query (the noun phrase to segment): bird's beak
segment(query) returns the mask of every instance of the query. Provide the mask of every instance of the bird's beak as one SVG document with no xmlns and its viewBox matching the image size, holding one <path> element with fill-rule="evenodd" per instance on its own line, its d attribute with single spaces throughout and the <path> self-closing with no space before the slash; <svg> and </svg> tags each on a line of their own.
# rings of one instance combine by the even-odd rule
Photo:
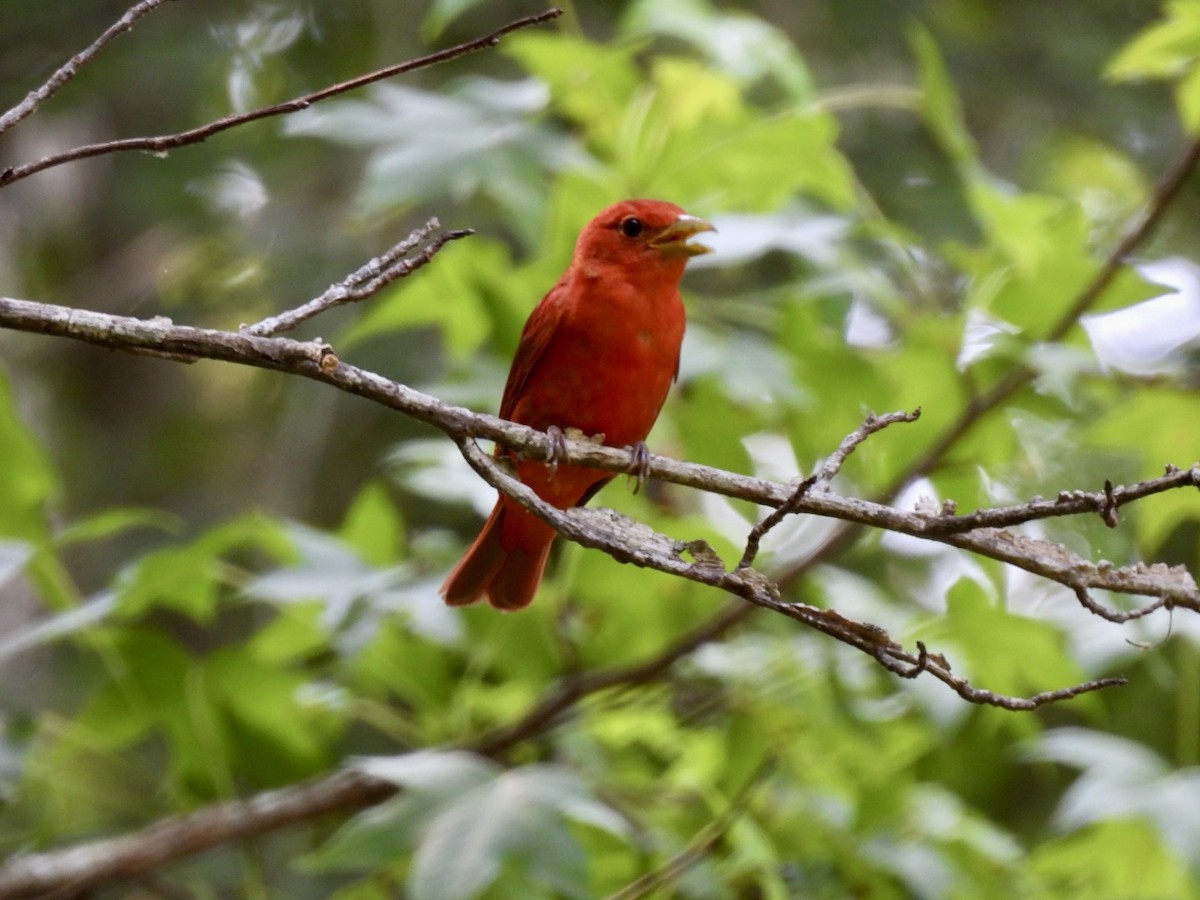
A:
<svg viewBox="0 0 1200 900">
<path fill-rule="evenodd" d="M 716 232 L 715 227 L 707 221 L 692 215 L 681 214 L 677 219 L 649 241 L 649 245 L 666 256 L 680 256 L 691 257 L 711 252 L 711 248 L 699 244 L 689 243 L 689 239 L 695 235 L 704 232 Z"/>
</svg>

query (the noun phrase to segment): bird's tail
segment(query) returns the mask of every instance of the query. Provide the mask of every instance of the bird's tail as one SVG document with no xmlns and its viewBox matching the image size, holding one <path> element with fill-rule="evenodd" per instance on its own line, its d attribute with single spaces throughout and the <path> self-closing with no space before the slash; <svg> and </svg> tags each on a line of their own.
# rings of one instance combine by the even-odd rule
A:
<svg viewBox="0 0 1200 900">
<path fill-rule="evenodd" d="M 472 604 L 485 596 L 494 607 L 504 610 L 518 610 L 530 604 L 541 581 L 555 533 L 553 529 L 514 502 L 502 497 L 497 503 L 479 535 L 442 586 L 441 593 L 448 605 L 455 606 Z"/>
</svg>

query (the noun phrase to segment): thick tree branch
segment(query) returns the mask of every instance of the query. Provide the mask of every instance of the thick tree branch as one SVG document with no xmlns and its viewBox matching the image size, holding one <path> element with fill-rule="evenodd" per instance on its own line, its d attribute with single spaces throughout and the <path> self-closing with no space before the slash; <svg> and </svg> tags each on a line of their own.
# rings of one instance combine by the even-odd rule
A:
<svg viewBox="0 0 1200 900">
<path fill-rule="evenodd" d="M 945 543 L 1015 565 L 1071 588 L 1102 589 L 1160 598 L 1175 605 L 1200 611 L 1200 591 L 1184 567 L 1117 567 L 1093 563 L 1057 545 L 1009 533 L 1002 528 L 1037 519 L 1101 512 L 1110 502 L 1120 505 L 1162 491 L 1200 485 L 1200 464 L 1127 488 L 1113 489 L 1111 502 L 1106 492 L 1066 492 L 1053 502 L 1036 500 L 1022 506 L 980 511 L 967 518 L 945 514 L 945 507 L 902 511 L 880 503 L 814 490 L 797 499 L 791 486 L 651 454 L 646 466 L 650 476 L 774 508 L 791 501 L 797 511 L 890 530 Z M 330 345 L 175 325 L 166 319 L 143 320 L 0 297 L 0 327 L 66 337 L 116 349 L 150 351 L 185 357 L 215 359 L 300 375 L 382 404 L 440 429 L 469 453 L 466 439 L 484 437 L 521 451 L 531 458 L 544 459 L 561 448 L 543 433 L 491 416 L 471 412 L 339 360 Z M 569 462 L 623 473 L 635 462 L 631 452 L 581 440 L 563 443 Z M 638 560 L 635 546 L 628 561 Z"/>
<path fill-rule="evenodd" d="M 8 168 L 0 172 L 0 188 L 47 169 L 76 160 L 119 152 L 140 151 L 160 153 L 199 142 L 226 130 L 258 120 L 292 113 L 305 109 L 315 103 L 390 77 L 430 66 L 496 46 L 502 36 L 516 30 L 547 22 L 561 15 L 561 9 L 551 8 L 539 14 L 522 17 L 488 34 L 465 43 L 375 71 L 278 104 L 224 117 L 201 126 L 178 133 L 149 137 L 139 137 L 90 144 L 49 156 L 35 162 Z"/>
</svg>

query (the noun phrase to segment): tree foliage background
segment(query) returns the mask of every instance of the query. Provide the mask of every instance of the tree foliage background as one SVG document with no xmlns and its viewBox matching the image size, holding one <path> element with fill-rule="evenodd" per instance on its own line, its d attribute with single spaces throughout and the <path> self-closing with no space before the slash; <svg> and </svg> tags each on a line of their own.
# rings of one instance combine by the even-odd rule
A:
<svg viewBox="0 0 1200 900">
<path fill-rule="evenodd" d="M 327 773 L 357 755 L 403 791 L 357 816 L 326 817 L 163 868 L 144 890 L 300 896 L 606 896 L 651 873 L 678 896 L 1189 896 L 1200 892 L 1200 630 L 1190 612 L 1113 625 L 1086 614 L 1067 590 L 940 545 L 869 532 L 814 566 L 806 560 L 835 525 L 806 516 L 777 529 L 763 553 L 768 571 L 795 572 L 787 596 L 876 622 L 900 640 L 934 644 L 978 685 L 1020 695 L 1120 672 L 1130 685 L 1026 714 L 971 706 L 932 680 L 897 680 L 864 655 L 761 611 L 661 669 L 580 699 L 567 718 L 489 757 L 453 750 L 516 721 L 543 695 L 575 677 L 650 661 L 727 607 L 720 593 L 564 544 L 535 606 L 517 615 L 443 609 L 435 591 L 493 497 L 440 434 L 320 385 L 214 362 L 185 366 L 38 336 L 0 331 L 0 854 L 34 851 L 133 830 L 165 816 Z M 305 328 L 360 365 L 473 409 L 494 409 L 524 317 L 565 266 L 577 231 L 601 207 L 626 196 L 660 196 L 717 222 L 716 250 L 684 282 L 690 317 L 680 381 L 650 442 L 655 452 L 783 480 L 807 472 L 872 410 L 923 408 L 922 420 L 878 434 L 849 460 L 837 489 L 866 497 L 897 490 L 901 507 L 927 494 L 971 509 L 1150 477 L 1200 457 L 1196 372 L 1200 305 L 1194 182 L 1079 326 L 1051 333 L 1200 123 L 1200 3 L 741 2 L 571 3 L 557 23 L 509 35 L 500 46 L 169 153 L 113 155 L 49 170 L 0 191 L 0 291 L 11 296 L 232 330 L 315 295 L 430 217 L 478 232 L 367 304 L 331 312 Z M 518 2 L 167 3 L 0 142 L 0 166 L 92 140 L 182 130 L 484 33 L 537 8 Z M 1200 571 L 1200 506 L 1193 490 L 1140 503 L 1112 530 L 1094 516 L 1027 528 L 1094 559 L 1163 561 Z M 92 0 L 72 7 L 6 3 L 0 28 L 0 108 L 9 108 L 126 8 Z M 756 510 L 662 484 L 635 496 L 616 482 L 596 501 L 736 560 Z M 972 403 L 1021 366 L 1032 376 L 994 408 L 971 415 Z"/>
</svg>

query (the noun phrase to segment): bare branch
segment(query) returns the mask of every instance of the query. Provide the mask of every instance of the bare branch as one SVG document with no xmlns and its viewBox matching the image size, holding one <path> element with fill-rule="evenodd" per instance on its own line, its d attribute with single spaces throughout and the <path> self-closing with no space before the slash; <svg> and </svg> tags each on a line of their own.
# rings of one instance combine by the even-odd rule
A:
<svg viewBox="0 0 1200 900">
<path fill-rule="evenodd" d="M 819 475 L 813 475 L 799 483 L 790 497 L 774 510 L 753 526 L 748 535 L 742 556 L 737 565 L 738 569 L 750 567 L 757 557 L 763 537 L 789 516 L 800 511 L 803 500 L 818 481 Z"/>
<path fill-rule="evenodd" d="M 508 473 L 496 460 L 481 451 L 472 439 L 458 439 L 458 446 L 469 463 L 487 482 L 554 527 L 562 536 L 588 547 L 602 550 L 617 559 L 725 590 L 758 606 L 776 611 L 871 655 L 887 669 L 908 678 L 925 672 L 944 683 L 969 702 L 1022 712 L 1088 692 L 1127 683 L 1119 678 L 1097 680 L 1024 698 L 1008 696 L 972 686 L 966 678 L 954 674 L 944 657 L 931 655 L 921 645 L 917 656 L 910 653 L 878 626 L 849 619 L 834 610 L 783 600 L 776 584 L 753 568 L 740 568 L 728 573 L 717 555 L 705 545 L 703 554 L 613 510 L 579 508 L 560 510 L 540 499 L 532 489 Z M 690 563 L 682 557 L 686 550 L 697 560 Z"/>
<path fill-rule="evenodd" d="M 1116 623 L 1123 623 L 1144 617 L 1164 607 L 1169 605 L 1169 600 L 1161 598 L 1147 605 L 1127 611 L 1112 610 L 1097 603 L 1091 598 L 1086 588 L 1077 586 L 1074 590 L 1081 605 L 1090 612 L 1108 621 Z"/>
<path fill-rule="evenodd" d="M 551 8 L 539 14 L 522 17 L 488 34 L 465 43 L 369 73 L 278 104 L 242 113 L 230 115 L 198 127 L 174 134 L 123 139 L 86 145 L 46 157 L 33 163 L 8 168 L 0 172 L 0 188 L 52 167 L 73 161 L 117 152 L 140 151 L 159 153 L 200 142 L 223 131 L 258 120 L 292 113 L 305 109 L 315 103 L 369 84 L 496 46 L 502 36 L 515 30 L 547 22 L 561 15 L 561 9 Z"/>
<path fill-rule="evenodd" d="M 86 65 L 93 60 L 108 43 L 121 34 L 130 30 L 139 19 L 168 0 L 142 0 L 127 11 L 84 50 L 76 54 L 56 70 L 46 82 L 31 92 L 18 104 L 0 116 L 0 134 L 4 133 L 37 110 L 41 103 L 48 99 L 74 77 Z"/>
<path fill-rule="evenodd" d="M 1043 519 L 1098 512 L 1104 517 L 1106 508 L 1118 509 L 1123 506 L 1156 494 L 1189 486 L 1200 486 L 1200 461 L 1190 468 L 1183 469 L 1170 465 L 1166 466 L 1166 475 L 1129 486 L 1106 487 L 1105 492 L 1061 491 L 1052 502 L 1037 497 L 1027 503 L 1006 507 L 995 507 L 961 515 L 940 514 L 937 520 L 929 523 L 927 534 L 939 533 L 945 535 L 968 532 L 983 528 L 1003 528 Z"/>
<path fill-rule="evenodd" d="M 397 793 L 394 785 L 349 769 L 296 786 L 264 792 L 249 798 L 217 804 L 186 815 L 165 818 L 144 829 L 119 838 L 97 841 L 58 851 L 10 856 L 0 867 L 0 898 L 81 896 L 91 888 L 113 880 L 135 878 L 154 871 L 167 862 L 231 842 L 256 836 L 316 818 L 333 811 L 367 807 Z"/>
<path fill-rule="evenodd" d="M 122 350 L 147 350 L 193 358 L 209 358 L 280 371 L 313 379 L 381 404 L 436 427 L 464 447 L 464 438 L 484 437 L 521 451 L 529 458 L 544 460 L 562 449 L 573 464 L 626 473 L 638 460 L 630 450 L 613 448 L 587 441 L 563 440 L 561 449 L 545 434 L 495 417 L 471 412 L 339 360 L 330 345 L 175 325 L 166 319 L 144 320 L 0 297 L 0 327 L 66 337 Z M 991 513 L 980 510 L 973 528 L 967 532 L 940 508 L 909 511 L 825 491 L 809 492 L 794 502 L 795 510 L 938 541 L 1018 566 L 1074 589 L 1079 586 L 1169 599 L 1173 605 L 1200 611 L 1200 591 L 1186 568 L 1140 565 L 1119 568 L 1086 560 L 1057 545 L 1014 534 L 989 524 Z M 796 493 L 791 486 L 650 454 L 645 461 L 647 473 L 659 479 L 777 508 Z M 1105 502 L 1105 495 L 1080 492 L 1061 502 L 1038 501 L 1021 508 L 1010 508 L 995 516 L 1014 524 L 1039 518 L 1097 512 Z M 1113 489 L 1116 504 L 1166 489 L 1200 485 L 1199 464 L 1129 488 Z M 679 560 L 681 570 L 690 566 Z"/>
<path fill-rule="evenodd" d="M 255 324 L 241 327 L 240 333 L 253 336 L 268 337 L 296 328 L 303 322 L 337 306 L 367 299 L 392 282 L 409 275 L 431 262 L 434 256 L 448 243 L 468 236 L 474 233 L 471 229 L 456 230 L 439 234 L 416 255 L 410 258 L 402 257 L 424 241 L 441 225 L 436 218 L 431 218 L 425 225 L 415 230 L 405 239 L 380 256 L 373 259 L 340 282 L 330 287 L 321 295 L 297 308 L 265 319 Z"/>
<path fill-rule="evenodd" d="M 920 418 L 921 410 L 919 406 L 911 413 L 901 411 L 878 415 L 872 412 L 855 431 L 846 436 L 835 451 L 815 473 L 817 485 L 822 489 L 827 489 L 853 451 L 870 437 L 893 424 L 915 422 Z"/>
<path fill-rule="evenodd" d="M 897 422 L 914 422 L 920 417 L 920 407 L 911 413 L 896 412 L 878 416 L 872 412 L 857 429 L 846 437 L 835 451 L 813 475 L 799 483 L 791 496 L 775 510 L 755 525 L 749 533 L 743 555 L 738 564 L 738 569 L 751 566 L 757 556 L 763 537 L 790 515 L 801 511 L 803 498 L 815 487 L 827 490 L 851 453 L 870 436 Z"/>
</svg>

